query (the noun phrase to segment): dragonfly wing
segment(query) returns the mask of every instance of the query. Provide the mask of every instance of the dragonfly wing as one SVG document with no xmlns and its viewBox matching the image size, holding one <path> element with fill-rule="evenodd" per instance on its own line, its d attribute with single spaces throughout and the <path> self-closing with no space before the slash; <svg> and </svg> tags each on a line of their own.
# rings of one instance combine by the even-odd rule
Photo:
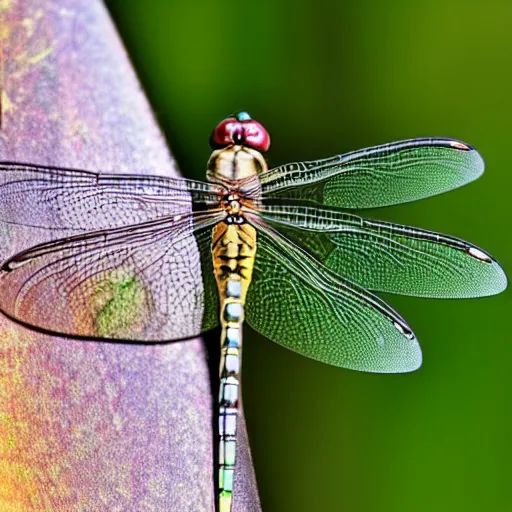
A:
<svg viewBox="0 0 512 512">
<path fill-rule="evenodd" d="M 316 161 L 286 164 L 261 174 L 262 194 L 268 197 L 276 195 L 299 199 L 310 199 L 329 205 L 350 208 L 367 208 L 391 205 L 413 201 L 445 192 L 473 181 L 483 173 L 484 165 L 482 158 L 475 149 L 462 142 L 450 139 L 420 138 L 382 145 Z"/>
<path fill-rule="evenodd" d="M 212 295 L 211 269 L 205 269 L 199 252 L 209 253 L 210 229 L 219 219 L 218 213 L 200 213 L 101 232 L 89 233 L 38 245 L 15 256 L 3 264 L 0 273 L 0 308 L 3 313 L 24 325 L 50 333 L 78 337 L 154 342 L 190 338 L 216 325 L 215 302 L 204 298 Z"/>
<path fill-rule="evenodd" d="M 371 220 L 329 208 L 289 205 L 263 206 L 260 215 L 278 229 L 284 230 L 287 236 L 306 249 L 329 268 L 368 289 L 379 291 L 435 298 L 466 298 L 498 294 L 506 288 L 507 280 L 504 272 L 495 259 L 483 250 L 463 240 L 427 230 L 385 222 Z"/>
<path fill-rule="evenodd" d="M 70 230 L 91 231 L 137 224 L 172 215 L 189 212 L 192 201 L 205 204 L 212 201 L 219 201 L 219 187 L 203 182 L 184 179 L 153 176 L 100 174 L 88 171 L 39 166 L 27 164 L 0 162 L 0 221 L 21 225 L 58 230 Z"/>
<path fill-rule="evenodd" d="M 407 372 L 417 369 L 421 363 L 421 350 L 412 331 L 405 321 L 384 302 L 357 286 L 340 277 L 271 229 L 256 220 L 258 229 L 257 252 L 252 283 L 248 290 L 246 318 L 250 325 L 267 337 L 284 346 L 301 354 L 326 363 L 355 370 L 385 373 Z"/>
</svg>

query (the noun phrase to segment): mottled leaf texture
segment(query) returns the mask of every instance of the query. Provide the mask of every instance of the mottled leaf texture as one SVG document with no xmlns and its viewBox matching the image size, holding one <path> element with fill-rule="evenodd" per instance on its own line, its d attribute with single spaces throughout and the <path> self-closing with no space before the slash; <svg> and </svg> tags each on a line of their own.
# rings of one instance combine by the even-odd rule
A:
<svg viewBox="0 0 512 512">
<path fill-rule="evenodd" d="M 211 190 L 177 184 L 177 168 L 102 1 L 98 0 L 34 0 L 0 2 L 1 51 L 0 212 L 0 255 L 2 259 L 51 240 L 73 259 L 65 263 L 48 245 L 46 254 L 36 247 L 33 258 L 9 273 L 2 295 L 12 312 L 22 309 L 22 316 L 37 325 L 68 327 L 76 319 L 64 320 L 64 293 L 70 293 L 69 308 L 80 318 L 95 311 L 96 333 L 166 332 L 171 326 L 162 324 L 166 298 L 186 295 L 172 280 L 191 287 L 180 309 L 192 317 L 193 331 L 199 332 L 198 309 L 185 309 L 201 302 L 199 278 L 205 253 L 199 254 L 199 248 L 208 243 L 203 232 L 188 232 L 183 254 L 177 255 L 171 228 L 168 241 L 154 233 L 124 233 L 140 245 L 107 256 L 102 264 L 82 251 L 113 242 L 112 235 L 88 235 L 77 246 L 66 236 L 84 236 L 84 230 L 126 229 L 129 224 L 160 222 L 163 218 L 190 215 L 192 199 L 204 204 Z M 200 339 L 177 343 L 134 345 L 49 336 L 23 327 L 0 314 L 0 358 L 3 364 L 0 406 L 5 444 L 0 455 L 0 510 L 5 511 L 150 511 L 210 512 L 215 509 L 212 387 L 205 347 Z M 259 512 L 260 504 L 241 410 L 233 512 Z M 205 309 L 202 330 L 218 321 Z M 88 290 L 82 312 L 75 301 L 80 291 Z M 158 271 L 171 281 L 159 287 L 155 284 Z M 156 322 L 153 327 L 139 311 L 134 313 L 135 303 Z M 144 255 L 144 236 L 157 244 Z M 49 294 L 44 301 L 38 290 L 46 287 Z M 178 327 L 185 321 L 174 314 Z M 54 170 L 41 172 L 40 165 Z M 156 177 L 125 177 L 134 174 Z M 205 294 L 204 301 L 216 306 Z"/>
<path fill-rule="evenodd" d="M 475 149 L 462 142 L 450 139 L 424 138 L 386 144 L 333 157 L 310 162 L 290 163 L 268 171 L 261 176 L 263 194 L 268 197 L 278 195 L 293 198 L 312 199 L 328 205 L 350 208 L 367 208 L 385 206 L 417 200 L 445 192 L 461 186 L 478 178 L 484 170 L 483 160 Z"/>
</svg>

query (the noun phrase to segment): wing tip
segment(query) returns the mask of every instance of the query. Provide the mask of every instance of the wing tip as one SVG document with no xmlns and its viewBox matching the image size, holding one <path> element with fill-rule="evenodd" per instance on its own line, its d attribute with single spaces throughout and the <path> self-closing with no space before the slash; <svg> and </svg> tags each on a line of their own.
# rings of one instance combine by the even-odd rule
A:
<svg viewBox="0 0 512 512">
<path fill-rule="evenodd" d="M 470 153 L 475 162 L 473 162 L 474 168 L 473 175 L 473 179 L 477 179 L 478 178 L 484 173 L 485 167 L 485 163 L 482 156 L 479 152 L 479 151 L 472 147 L 470 147 Z"/>
<path fill-rule="evenodd" d="M 378 354 L 376 359 L 366 368 L 360 367 L 352 368 L 365 372 L 381 374 L 393 374 L 410 373 L 416 371 L 422 366 L 423 358 L 421 347 L 416 337 L 410 328 L 404 329 L 404 325 L 402 325 L 397 322 L 393 322 L 395 329 L 402 335 L 398 338 L 388 338 L 391 344 L 387 347 L 393 347 L 389 352 L 385 352 Z M 379 343 L 380 348 L 385 348 L 386 343 Z"/>
<path fill-rule="evenodd" d="M 467 168 L 468 174 L 462 184 L 470 182 L 480 177 L 483 173 L 485 169 L 485 163 L 482 156 L 478 150 L 473 146 L 457 139 L 451 139 L 448 138 L 444 139 L 440 139 L 444 146 L 461 153 L 466 153 L 465 157 L 469 165 Z"/>
<path fill-rule="evenodd" d="M 422 351 L 416 339 L 415 342 L 414 347 L 408 349 L 406 354 L 402 354 L 390 361 L 385 362 L 381 367 L 375 367 L 368 369 L 354 368 L 358 370 L 371 373 L 384 374 L 402 374 L 415 372 L 422 366 L 423 360 Z"/>
<path fill-rule="evenodd" d="M 413 338 L 406 337 L 409 344 L 406 354 L 403 359 L 399 361 L 399 366 L 391 373 L 410 373 L 418 370 L 422 365 L 423 360 L 423 356 L 421 348 L 417 339 L 413 334 Z"/>
<path fill-rule="evenodd" d="M 490 254 L 475 246 L 471 246 L 467 249 L 466 253 L 481 264 L 477 267 L 485 269 L 479 276 L 478 282 L 475 282 L 474 293 L 467 296 L 467 298 L 492 296 L 503 292 L 508 287 L 508 279 L 506 273 L 496 259 L 491 256 Z"/>
<path fill-rule="evenodd" d="M 483 158 L 479 151 L 475 147 L 464 142 L 459 140 L 453 139 L 448 139 L 448 143 L 451 148 L 457 151 L 463 152 L 467 154 L 466 159 L 467 157 L 469 165 L 468 169 L 470 172 L 468 177 L 470 181 L 472 181 L 480 177 L 483 173 L 485 169 L 485 163 Z"/>
<path fill-rule="evenodd" d="M 508 286 L 508 279 L 506 273 L 500 265 L 496 260 L 492 260 L 491 266 L 492 270 L 492 274 L 488 278 L 486 287 L 484 287 L 482 291 L 485 292 L 480 296 L 490 296 L 499 294 L 506 290 Z"/>
</svg>

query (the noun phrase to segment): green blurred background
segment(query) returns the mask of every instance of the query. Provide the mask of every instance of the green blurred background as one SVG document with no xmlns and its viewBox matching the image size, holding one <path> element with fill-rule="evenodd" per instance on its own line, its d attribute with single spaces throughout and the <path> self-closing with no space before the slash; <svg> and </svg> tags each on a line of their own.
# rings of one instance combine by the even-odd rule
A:
<svg viewBox="0 0 512 512">
<path fill-rule="evenodd" d="M 271 166 L 291 161 L 313 159 L 398 139 L 420 136 L 450 136 L 475 144 L 486 160 L 487 173 L 477 182 L 454 192 L 415 203 L 372 212 L 373 216 L 442 231 L 473 241 L 495 255 L 507 270 L 512 269 L 511 238 L 512 132 L 512 4 L 509 0 L 338 2 L 334 0 L 234 2 L 109 0 L 108 5 L 184 175 L 202 179 L 210 151 L 207 142 L 211 129 L 225 116 L 239 109 L 247 110 L 270 130 L 273 146 L 267 158 Z M 300 511 L 512 511 L 511 461 L 511 291 L 497 297 L 464 301 L 387 297 L 414 328 L 424 350 L 424 366 L 414 374 L 383 376 L 358 373 L 322 365 L 288 351 L 247 329 L 244 357 L 244 404 L 264 512 Z"/>
</svg>

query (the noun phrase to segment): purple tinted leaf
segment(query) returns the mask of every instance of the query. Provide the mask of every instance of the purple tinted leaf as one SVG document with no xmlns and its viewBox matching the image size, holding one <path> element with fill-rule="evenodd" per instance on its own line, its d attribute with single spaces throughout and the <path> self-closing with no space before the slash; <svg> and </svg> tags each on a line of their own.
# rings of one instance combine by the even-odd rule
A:
<svg viewBox="0 0 512 512">
<path fill-rule="evenodd" d="M 8 449 L 2 451 L 1 488 L 17 490 L 2 493 L 4 507 L 27 510 L 71 510 L 79 504 L 83 510 L 214 510 L 214 480 L 211 388 L 203 343 L 199 340 L 154 347 L 79 341 L 42 335 L 18 326 L 2 317 L 0 321 L 0 357 L 3 362 L 1 404 L 4 439 L 9 439 Z M 32 0 L 28 2 L 4 2 L 2 14 L 3 72 L 1 102 L 0 160 L 119 173 L 177 175 L 176 168 L 103 5 L 97 0 Z M 260 507 L 245 429 L 240 437 L 234 511 L 260 511 Z M 61 232 L 1 225 L 1 258 L 63 234 Z M 32 205 L 36 216 L 40 205 Z"/>
</svg>

